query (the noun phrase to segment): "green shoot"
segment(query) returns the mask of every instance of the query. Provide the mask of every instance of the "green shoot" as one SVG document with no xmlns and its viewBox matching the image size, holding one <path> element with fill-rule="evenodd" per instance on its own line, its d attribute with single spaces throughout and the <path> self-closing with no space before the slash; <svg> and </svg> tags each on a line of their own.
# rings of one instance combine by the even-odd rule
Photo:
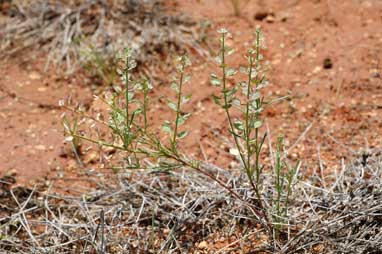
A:
<svg viewBox="0 0 382 254">
<path fill-rule="evenodd" d="M 256 40 L 253 47 L 248 52 L 248 64 L 247 68 L 241 68 L 241 70 L 247 77 L 247 81 L 240 82 L 231 89 L 227 87 L 227 78 L 235 76 L 237 72 L 234 68 L 227 68 L 226 57 L 232 54 L 233 50 L 226 45 L 226 39 L 229 34 L 225 28 L 218 31 L 221 35 L 221 40 L 220 55 L 218 59 L 219 66 L 222 71 L 222 77 L 220 78 L 213 73 L 211 83 L 217 86 L 221 86 L 221 91 L 222 97 L 214 96 L 214 101 L 224 109 L 228 123 L 229 129 L 234 141 L 237 150 L 246 174 L 251 185 L 257 196 L 259 208 L 263 208 L 262 200 L 260 191 L 261 185 L 261 174 L 263 167 L 260 162 L 260 153 L 265 140 L 266 133 L 260 138 L 259 129 L 262 125 L 261 114 L 264 104 L 259 92 L 266 84 L 265 76 L 262 72 L 260 48 L 262 47 L 262 35 L 260 30 L 256 30 Z M 233 105 L 242 113 L 241 119 L 233 119 L 230 112 Z M 236 94 L 240 89 L 245 96 L 245 100 L 243 104 L 240 99 Z M 244 144 L 243 149 L 242 140 Z"/>
<path fill-rule="evenodd" d="M 275 214 L 273 215 L 274 227 L 274 233 L 277 239 L 278 238 L 282 225 L 288 217 L 288 207 L 290 200 L 290 196 L 292 193 L 292 189 L 297 173 L 300 164 L 298 161 L 293 168 L 290 168 L 283 159 L 282 155 L 283 145 L 283 137 L 279 135 L 276 146 L 275 161 L 275 170 L 274 183 L 275 195 L 273 205 L 273 209 Z"/>
<path fill-rule="evenodd" d="M 181 111 L 182 106 L 190 100 L 191 95 L 183 95 L 183 86 L 190 80 L 190 76 L 185 74 L 185 69 L 191 65 L 189 58 L 185 55 L 178 58 L 177 71 L 179 75 L 178 81 L 175 77 L 171 85 L 171 89 L 175 91 L 177 97 L 176 102 L 169 100 L 168 103 L 169 108 L 176 113 L 176 117 L 173 125 L 174 127 L 172 131 L 171 127 L 170 122 L 166 121 L 163 126 L 163 130 L 171 134 L 172 133 L 171 143 L 173 152 L 177 150 L 177 140 L 183 138 L 187 136 L 187 131 L 183 131 L 179 132 L 179 127 L 184 124 L 184 123 L 191 114 L 186 114 Z"/>
</svg>

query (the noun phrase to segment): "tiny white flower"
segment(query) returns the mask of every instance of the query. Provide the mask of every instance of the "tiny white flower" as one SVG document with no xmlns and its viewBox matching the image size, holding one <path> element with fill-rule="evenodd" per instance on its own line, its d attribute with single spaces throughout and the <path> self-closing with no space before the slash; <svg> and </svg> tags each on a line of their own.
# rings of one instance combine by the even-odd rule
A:
<svg viewBox="0 0 382 254">
<path fill-rule="evenodd" d="M 220 34 L 227 34 L 228 32 L 229 31 L 225 28 L 220 28 L 217 32 Z"/>
</svg>

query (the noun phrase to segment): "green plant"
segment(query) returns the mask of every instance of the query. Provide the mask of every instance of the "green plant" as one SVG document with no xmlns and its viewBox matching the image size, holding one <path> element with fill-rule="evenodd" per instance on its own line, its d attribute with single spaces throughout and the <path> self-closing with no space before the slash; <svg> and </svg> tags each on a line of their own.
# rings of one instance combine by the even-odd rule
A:
<svg viewBox="0 0 382 254">
<path fill-rule="evenodd" d="M 211 84 L 221 88 L 220 96 L 214 96 L 214 100 L 216 104 L 222 107 L 225 112 L 230 133 L 234 141 L 235 146 L 250 184 L 256 195 L 257 199 L 257 205 L 266 215 L 265 217 L 269 224 L 275 224 L 274 230 L 278 236 L 279 226 L 282 220 L 282 216 L 286 216 L 287 206 L 289 199 L 292 185 L 292 181 L 297 170 L 298 164 L 285 173 L 286 163 L 281 155 L 282 138 L 279 138 L 277 145 L 275 173 L 274 175 L 275 181 L 274 188 L 276 192 L 275 200 L 270 207 L 264 202 L 263 191 L 264 175 L 263 170 L 265 166 L 261 161 L 261 156 L 262 150 L 267 134 L 266 132 L 262 133 L 260 131 L 263 124 L 262 113 L 266 107 L 275 101 L 266 101 L 262 95 L 263 89 L 267 86 L 266 73 L 266 68 L 263 64 L 263 57 L 260 49 L 265 48 L 263 35 L 260 29 L 256 29 L 256 38 L 252 47 L 248 50 L 246 58 L 248 63 L 246 67 L 241 67 L 240 72 L 247 77 L 246 80 L 237 82 L 233 87 L 228 87 L 228 78 L 233 78 L 238 72 L 233 68 L 229 68 L 225 58 L 233 53 L 233 49 L 226 45 L 226 40 L 230 33 L 225 29 L 220 29 L 220 53 L 217 61 L 221 70 L 221 76 L 214 74 L 211 75 Z M 231 111 L 236 110 L 240 112 L 240 117 L 233 119 Z M 287 191 L 286 199 L 284 199 L 284 191 Z M 271 215 L 275 209 L 277 215 Z M 242 92 L 242 96 L 238 95 L 239 90 Z M 281 205 L 282 201 L 285 206 Z"/>
<path fill-rule="evenodd" d="M 113 142 L 93 139 L 73 133 L 72 135 L 103 146 L 110 146 L 125 152 L 127 164 L 123 168 L 140 168 L 156 170 L 171 170 L 183 167 L 191 168 L 207 176 L 227 190 L 232 195 L 250 207 L 255 216 L 268 230 L 278 237 L 282 224 L 288 216 L 287 212 L 293 185 L 299 163 L 293 168 L 289 168 L 282 153 L 282 138 L 278 139 L 275 159 L 274 182 L 265 182 L 264 164 L 261 159 L 262 150 L 267 134 L 262 129 L 263 122 L 262 113 L 266 107 L 275 101 L 266 101 L 262 95 L 263 89 L 267 86 L 266 73 L 267 69 L 263 63 L 261 51 L 264 46 L 264 41 L 261 31 L 257 28 L 255 41 L 247 53 L 247 65 L 239 70 L 245 78 L 231 87 L 227 79 L 236 80 L 237 70 L 228 66 L 227 59 L 234 51 L 225 44 L 229 34 L 226 29 L 220 29 L 220 48 L 217 60 L 222 75 L 211 74 L 211 84 L 220 88 L 220 95 L 213 97 L 215 103 L 223 109 L 226 116 L 228 128 L 239 156 L 244 172 L 256 197 L 253 203 L 250 203 L 224 183 L 205 169 L 202 161 L 190 157 L 181 150 L 180 141 L 187 136 L 187 131 L 182 129 L 190 114 L 183 111 L 183 105 L 190 100 L 191 95 L 184 94 L 184 86 L 191 80 L 187 72 L 191 62 L 186 55 L 180 56 L 176 67 L 177 75 L 171 82 L 171 88 L 175 93 L 175 98 L 167 100 L 169 108 L 174 112 L 172 121 L 168 120 L 163 123 L 162 130 L 168 135 L 168 139 L 163 141 L 156 131 L 149 125 L 147 114 L 150 107 L 149 92 L 152 87 L 148 79 L 132 79 L 132 71 L 136 66 L 131 49 L 125 49 L 117 56 L 119 68 L 117 72 L 123 81 L 124 89 L 116 89 L 115 93 L 109 98 L 104 100 L 110 109 L 110 116 L 107 125 L 112 130 Z M 270 202 L 264 190 L 271 187 L 274 194 Z M 239 117 L 233 118 L 232 110 L 240 112 Z"/>
<path fill-rule="evenodd" d="M 184 124 L 190 115 L 189 113 L 182 113 L 181 109 L 182 105 L 188 102 L 191 98 L 191 94 L 187 95 L 183 95 L 183 87 L 190 79 L 190 75 L 185 75 L 185 69 L 191 65 L 189 58 L 185 55 L 180 57 L 179 56 L 177 70 L 179 74 L 178 81 L 175 77 L 171 84 L 171 88 L 175 91 L 176 95 L 176 102 L 168 100 L 168 105 L 170 109 L 174 111 L 176 115 L 175 120 L 173 124 L 173 129 L 172 129 L 170 121 L 165 122 L 162 128 L 165 132 L 169 133 L 172 136 L 171 141 L 172 149 L 175 153 L 177 150 L 177 144 L 178 140 L 183 138 L 187 136 L 187 131 L 183 131 L 179 132 L 179 127 Z"/>
<path fill-rule="evenodd" d="M 279 136 L 277 141 L 276 148 L 275 160 L 274 185 L 275 194 L 273 200 L 273 211 L 274 233 L 277 239 L 278 238 L 281 227 L 284 224 L 288 217 L 288 206 L 290 201 L 290 197 L 292 193 L 293 184 L 295 183 L 295 179 L 297 176 L 299 165 L 298 161 L 294 167 L 290 167 L 285 161 L 282 156 L 283 144 L 283 137 Z"/>
<path fill-rule="evenodd" d="M 85 58 L 85 62 L 84 67 L 94 78 L 98 79 L 103 82 L 107 85 L 113 85 L 116 81 L 117 77 L 118 77 L 115 71 L 116 66 L 115 65 L 114 59 L 108 57 L 101 53 L 93 44 L 87 43 L 85 49 L 80 52 L 83 57 Z"/>
<path fill-rule="evenodd" d="M 257 30 L 255 46 L 248 51 L 248 67 L 242 67 L 240 71 L 248 77 L 246 81 L 241 81 L 231 88 L 227 86 L 227 79 L 236 75 L 237 71 L 233 68 L 228 68 L 226 61 L 226 56 L 232 54 L 234 50 L 225 45 L 228 32 L 225 28 L 218 31 L 221 35 L 220 42 L 220 54 L 217 60 L 222 72 L 221 78 L 214 74 L 211 75 L 211 84 L 221 87 L 221 97 L 214 96 L 215 103 L 222 107 L 225 112 L 229 127 L 229 131 L 232 135 L 237 150 L 249 181 L 255 192 L 258 199 L 258 204 L 262 209 L 263 207 L 260 191 L 261 186 L 261 174 L 264 166 L 260 164 L 260 153 L 266 137 L 266 132 L 260 137 L 259 129 L 262 125 L 262 121 L 260 117 L 263 110 L 264 101 L 259 92 L 266 86 L 266 81 L 260 65 L 261 58 L 260 51 L 262 37 L 260 30 Z M 234 107 L 242 113 L 241 118 L 234 120 L 231 115 L 231 108 Z M 240 89 L 244 95 L 244 100 L 235 95 Z M 240 141 L 244 141 L 244 149 L 243 147 Z"/>
</svg>

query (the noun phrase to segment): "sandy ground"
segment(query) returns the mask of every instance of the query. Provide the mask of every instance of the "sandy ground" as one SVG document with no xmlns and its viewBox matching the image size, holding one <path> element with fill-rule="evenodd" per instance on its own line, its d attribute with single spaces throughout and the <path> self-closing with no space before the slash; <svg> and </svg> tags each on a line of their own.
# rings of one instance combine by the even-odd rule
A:
<svg viewBox="0 0 382 254">
<path fill-rule="evenodd" d="M 245 63 L 244 52 L 253 40 L 256 26 L 262 27 L 267 43 L 265 58 L 270 61 L 271 69 L 269 73 L 270 84 L 267 96 L 274 98 L 288 94 L 291 99 L 271 106 L 265 113 L 272 141 L 280 132 L 285 135 L 290 160 L 302 160 L 304 174 L 315 172 L 320 166 L 324 172 L 340 167 L 342 158 L 348 160 L 358 151 L 382 147 L 382 29 L 382 1 L 326 1 L 322 0 L 308 1 L 251 1 L 243 8 L 241 17 L 234 17 L 228 1 L 214 0 L 199 1 L 189 0 L 170 3 L 172 11 L 182 12 L 198 20 L 211 22 L 204 47 L 216 54 L 218 46 L 217 28 L 226 27 L 232 32 L 233 39 L 228 42 L 238 50 L 229 63 L 235 66 Z M 30 183 L 55 178 L 69 179 L 80 171 L 75 159 L 68 155 L 64 140 L 62 123 L 60 117 L 64 110 L 58 107 L 58 101 L 69 96 L 88 107 L 92 107 L 92 88 L 83 76 L 62 77 L 53 71 L 45 72 L 43 58 L 30 62 L 23 62 L 21 57 L 1 62 L 0 70 L 0 174 L 16 174 L 19 183 Z M 209 84 L 209 73 L 218 71 L 216 64 L 207 56 L 193 55 L 192 83 L 186 88 L 194 94 L 188 110 L 195 112 L 190 120 L 191 134 L 181 146 L 189 153 L 223 167 L 228 167 L 235 158 L 229 152 L 230 144 L 221 139 L 222 134 L 227 134 L 224 114 L 213 103 L 211 95 L 218 91 Z M 157 104 L 152 120 L 158 123 L 169 117 L 166 107 L 163 102 L 155 100 Z M 168 94 L 169 89 L 167 85 L 158 86 L 154 95 Z M 97 168 L 89 161 L 89 167 Z"/>
</svg>

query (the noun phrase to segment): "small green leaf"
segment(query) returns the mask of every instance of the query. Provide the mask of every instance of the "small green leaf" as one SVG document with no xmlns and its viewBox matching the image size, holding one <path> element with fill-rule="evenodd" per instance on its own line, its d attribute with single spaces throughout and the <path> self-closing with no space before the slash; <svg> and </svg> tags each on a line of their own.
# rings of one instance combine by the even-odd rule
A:
<svg viewBox="0 0 382 254">
<path fill-rule="evenodd" d="M 234 76 L 237 72 L 235 69 L 231 68 L 229 68 L 226 72 L 226 76 L 229 77 Z"/>
<path fill-rule="evenodd" d="M 188 119 L 191 114 L 192 113 L 187 113 L 181 116 L 179 116 L 178 121 L 177 120 L 178 126 L 179 126 L 183 124 L 184 124 L 184 122 Z"/>
<path fill-rule="evenodd" d="M 183 131 L 179 133 L 178 133 L 177 137 L 180 139 L 186 138 L 185 137 L 189 134 L 188 133 L 187 131 Z"/>
<path fill-rule="evenodd" d="M 183 119 L 186 120 L 191 116 L 191 113 L 184 113 L 182 116 Z"/>
<path fill-rule="evenodd" d="M 172 130 L 171 129 L 170 122 L 169 121 L 165 121 L 163 125 L 162 124 L 162 129 L 164 132 L 171 133 Z"/>
<path fill-rule="evenodd" d="M 181 115 L 177 120 L 177 122 L 178 126 L 183 125 L 186 119 L 184 119 Z"/>
<path fill-rule="evenodd" d="M 177 104 L 173 103 L 175 102 L 169 101 L 168 100 L 168 104 L 169 108 L 175 111 L 177 111 Z"/>
<path fill-rule="evenodd" d="M 114 85 L 116 86 L 113 86 L 114 91 L 118 94 L 121 93 L 122 89 L 120 86 Z"/>
<path fill-rule="evenodd" d="M 177 93 L 179 93 L 179 85 L 175 82 L 171 82 L 171 86 L 170 84 L 171 89 L 175 91 Z"/>
<path fill-rule="evenodd" d="M 261 104 L 259 105 L 257 104 L 257 100 L 251 100 L 251 104 L 250 105 L 252 110 L 254 110 L 256 112 L 260 112 L 258 107 L 260 106 L 261 108 Z"/>
<path fill-rule="evenodd" d="M 184 85 L 185 84 L 187 83 L 191 80 L 191 76 L 190 75 L 186 75 L 183 80 Z"/>
<path fill-rule="evenodd" d="M 211 74 L 211 78 L 210 83 L 214 86 L 219 86 L 221 83 L 220 79 L 214 74 Z"/>
<path fill-rule="evenodd" d="M 139 108 L 135 110 L 133 114 L 137 115 L 142 113 L 143 112 L 141 108 Z"/>
<path fill-rule="evenodd" d="M 139 82 L 137 82 L 134 84 L 134 88 L 132 89 L 137 90 L 143 90 L 143 84 Z"/>
<path fill-rule="evenodd" d="M 129 101 L 133 100 L 134 96 L 135 96 L 134 92 L 130 91 L 128 94 L 128 99 Z"/>
<path fill-rule="evenodd" d="M 256 121 L 253 123 L 253 128 L 257 129 L 261 127 L 262 125 L 262 121 L 260 120 Z"/>
<path fill-rule="evenodd" d="M 238 90 L 238 87 L 236 86 L 235 86 L 230 90 L 228 90 L 227 95 L 230 99 Z"/>
<path fill-rule="evenodd" d="M 234 98 L 232 101 L 232 105 L 236 107 L 240 107 L 241 105 L 241 103 L 239 99 L 238 98 Z"/>
<path fill-rule="evenodd" d="M 235 53 L 237 51 L 235 49 L 226 47 L 227 56 L 229 56 Z"/>
<path fill-rule="evenodd" d="M 251 100 L 253 101 L 257 101 L 255 100 L 260 99 L 261 96 L 259 92 L 255 92 L 257 93 L 253 93 L 251 96 Z"/>
<path fill-rule="evenodd" d="M 222 64 L 222 60 L 221 56 L 218 56 L 214 58 L 214 60 L 218 65 Z"/>
<path fill-rule="evenodd" d="M 221 98 L 215 95 L 212 95 L 213 99 L 215 103 L 215 104 L 220 105 L 222 104 L 220 102 Z"/>
<path fill-rule="evenodd" d="M 192 95 L 193 94 L 190 94 L 182 96 L 182 100 L 181 101 L 182 104 L 186 103 L 191 99 Z"/>
<path fill-rule="evenodd" d="M 219 86 L 221 82 L 220 81 L 219 79 L 211 79 L 210 84 L 211 82 L 211 85 L 215 86 Z"/>
<path fill-rule="evenodd" d="M 234 126 L 237 130 L 241 131 L 244 131 L 244 126 L 242 122 L 238 121 L 237 120 L 234 124 Z"/>
</svg>

